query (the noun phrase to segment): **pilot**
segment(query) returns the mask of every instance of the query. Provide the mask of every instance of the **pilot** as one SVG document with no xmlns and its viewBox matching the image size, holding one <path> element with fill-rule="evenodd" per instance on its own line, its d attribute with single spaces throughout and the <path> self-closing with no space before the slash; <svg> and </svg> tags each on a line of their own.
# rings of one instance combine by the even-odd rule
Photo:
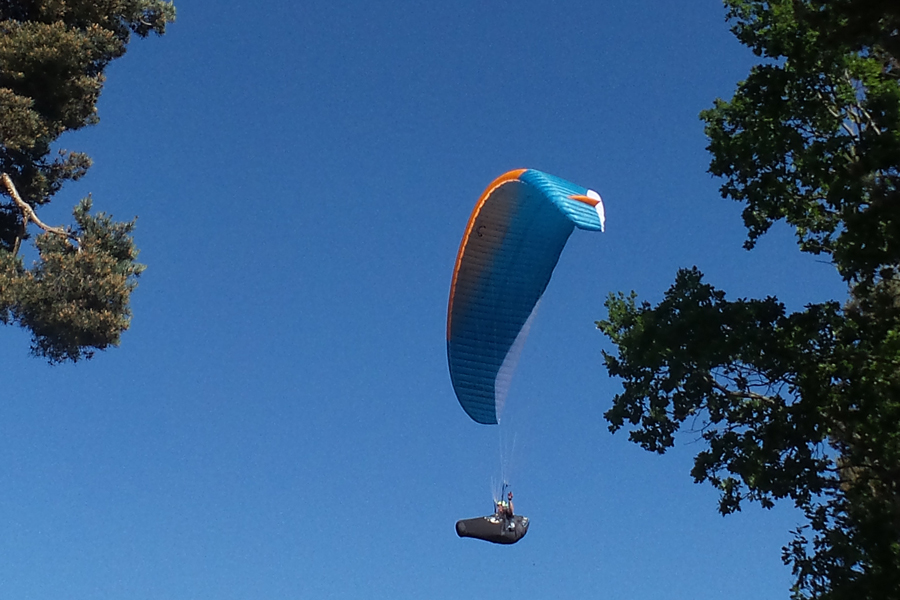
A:
<svg viewBox="0 0 900 600">
<path fill-rule="evenodd" d="M 513 496 L 512 492 L 508 492 L 507 499 L 505 500 L 498 500 L 496 504 L 496 514 L 505 519 L 512 519 L 514 515 L 514 509 L 512 500 Z"/>
</svg>

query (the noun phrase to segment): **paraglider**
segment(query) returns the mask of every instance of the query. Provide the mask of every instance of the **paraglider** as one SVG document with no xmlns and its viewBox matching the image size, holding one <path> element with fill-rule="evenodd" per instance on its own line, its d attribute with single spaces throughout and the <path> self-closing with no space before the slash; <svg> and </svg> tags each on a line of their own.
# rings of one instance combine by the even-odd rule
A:
<svg viewBox="0 0 900 600">
<path fill-rule="evenodd" d="M 495 514 L 488 516 L 461 520 L 456 522 L 456 530 L 459 537 L 470 537 L 499 544 L 514 544 L 527 534 L 529 523 L 528 517 L 513 514 L 512 492 L 509 492 L 507 501 L 502 500 L 496 501 Z"/>
<path fill-rule="evenodd" d="M 448 310 L 447 333 L 448 362 L 452 384 L 462 409 L 478 424 L 497 424 L 509 389 L 513 373 L 538 305 L 566 243 L 574 228 L 596 231 L 604 231 L 605 215 L 602 200 L 596 192 L 534 169 L 521 169 L 506 173 L 490 184 L 477 203 L 467 225 L 458 253 L 452 279 Z M 508 513 L 497 510 L 492 516 L 457 521 L 457 535 L 499 543 L 514 543 L 527 533 L 529 519 L 512 514 L 511 495 Z"/>
</svg>

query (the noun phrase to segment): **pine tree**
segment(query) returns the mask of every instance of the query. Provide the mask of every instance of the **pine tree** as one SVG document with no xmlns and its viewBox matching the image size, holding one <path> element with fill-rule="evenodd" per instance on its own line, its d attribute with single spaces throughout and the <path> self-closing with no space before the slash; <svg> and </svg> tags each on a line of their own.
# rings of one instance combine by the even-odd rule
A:
<svg viewBox="0 0 900 600">
<path fill-rule="evenodd" d="M 144 266 L 136 262 L 138 252 L 131 236 L 135 222 L 117 222 L 103 213 L 91 214 L 91 198 L 83 199 L 74 210 L 74 225 L 63 227 L 48 226 L 39 217 L 40 207 L 48 203 L 67 181 L 81 179 L 92 164 L 87 154 L 53 149 L 61 134 L 99 122 L 96 105 L 105 80 L 104 72 L 110 61 L 125 54 L 131 36 L 162 35 L 176 13 L 173 4 L 159 0 L 0 0 L 0 194 L 0 314 L 0 322 L 25 327 L 32 333 L 32 352 L 53 362 L 90 358 L 94 351 L 117 345 L 130 320 L 129 297 Z M 32 240 L 31 231 L 40 231 L 33 239 L 39 258 L 33 265 L 25 265 L 20 253 L 23 243 Z"/>
</svg>

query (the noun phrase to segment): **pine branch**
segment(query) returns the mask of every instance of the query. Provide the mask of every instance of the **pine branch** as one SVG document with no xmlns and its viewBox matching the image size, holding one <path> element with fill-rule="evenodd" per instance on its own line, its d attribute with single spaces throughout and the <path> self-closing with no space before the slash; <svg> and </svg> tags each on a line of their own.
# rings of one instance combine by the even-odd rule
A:
<svg viewBox="0 0 900 600">
<path fill-rule="evenodd" d="M 42 222 L 35 213 L 34 209 L 21 198 L 14 184 L 8 174 L 2 172 L 0 179 L 4 185 L 8 193 L 22 212 L 23 217 L 23 221 L 20 235 L 17 237 L 12 254 L 17 254 L 21 241 L 23 237 L 29 221 L 32 222 L 46 232 L 55 234 L 66 238 L 76 243 L 76 247 L 80 250 L 80 240 L 74 234 L 62 227 L 52 227 Z"/>
</svg>

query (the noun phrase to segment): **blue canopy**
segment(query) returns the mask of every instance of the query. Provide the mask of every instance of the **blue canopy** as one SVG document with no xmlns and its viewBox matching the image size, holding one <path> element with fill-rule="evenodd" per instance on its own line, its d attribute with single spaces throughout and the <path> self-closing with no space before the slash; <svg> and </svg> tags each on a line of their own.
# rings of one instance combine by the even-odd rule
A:
<svg viewBox="0 0 900 600">
<path fill-rule="evenodd" d="M 462 408 L 477 423 L 496 424 L 509 388 L 512 375 L 540 299 L 546 288 L 563 248 L 574 228 L 603 231 L 604 225 L 604 208 L 600 197 L 596 192 L 537 170 L 523 169 L 506 173 L 494 181 L 481 196 L 469 220 L 458 254 L 450 292 L 447 335 L 449 368 L 453 386 Z"/>
</svg>

